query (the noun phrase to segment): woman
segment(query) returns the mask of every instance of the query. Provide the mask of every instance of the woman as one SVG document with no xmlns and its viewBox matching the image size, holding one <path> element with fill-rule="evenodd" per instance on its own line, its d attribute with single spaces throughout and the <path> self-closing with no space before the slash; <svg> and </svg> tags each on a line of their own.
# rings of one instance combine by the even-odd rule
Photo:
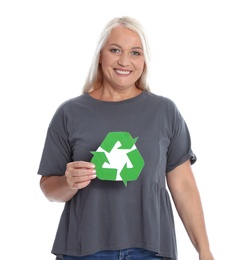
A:
<svg viewBox="0 0 238 260">
<path fill-rule="evenodd" d="M 52 251 L 60 259 L 68 260 L 119 259 L 177 259 L 176 240 L 172 210 L 168 193 L 166 189 L 166 180 L 178 213 L 201 260 L 212 260 L 199 194 L 191 167 L 196 158 L 192 151 L 189 133 L 186 124 L 176 106 L 170 99 L 153 94 L 149 90 L 147 79 L 149 64 L 149 53 L 147 41 L 142 28 L 137 21 L 129 17 L 114 18 L 108 23 L 102 33 L 88 77 L 84 87 L 84 93 L 80 96 L 67 101 L 58 108 L 50 124 L 38 173 L 42 175 L 40 185 L 43 192 L 50 201 L 66 202 L 61 218 Z"/>
</svg>

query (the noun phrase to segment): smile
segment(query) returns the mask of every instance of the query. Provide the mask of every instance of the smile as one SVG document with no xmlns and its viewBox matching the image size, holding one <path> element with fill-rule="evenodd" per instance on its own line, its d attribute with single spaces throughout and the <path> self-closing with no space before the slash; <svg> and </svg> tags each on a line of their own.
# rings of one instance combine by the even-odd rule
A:
<svg viewBox="0 0 238 260">
<path fill-rule="evenodd" d="M 128 75 L 132 72 L 130 71 L 128 71 L 120 70 L 116 69 L 115 71 L 119 74 L 124 75 Z"/>
</svg>

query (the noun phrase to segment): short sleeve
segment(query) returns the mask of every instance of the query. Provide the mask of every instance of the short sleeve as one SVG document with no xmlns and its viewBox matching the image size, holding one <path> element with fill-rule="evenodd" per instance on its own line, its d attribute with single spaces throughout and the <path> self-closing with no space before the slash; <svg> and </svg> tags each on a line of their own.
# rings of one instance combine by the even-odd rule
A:
<svg viewBox="0 0 238 260">
<path fill-rule="evenodd" d="M 170 115 L 169 117 L 171 121 L 171 133 L 170 144 L 168 149 L 167 160 L 167 165 L 166 172 L 169 172 L 186 161 L 190 159 L 191 164 L 195 163 L 196 159 L 197 160 L 196 156 L 193 152 L 191 146 L 191 139 L 189 131 L 186 123 L 179 111 L 174 103 L 171 104 L 173 104 L 171 108 Z"/>
<path fill-rule="evenodd" d="M 67 130 L 67 126 L 68 120 L 63 107 L 60 107 L 56 112 L 52 119 L 47 132 L 46 138 L 40 163 L 38 171 L 38 174 L 44 176 L 60 175 L 64 175 L 66 168 L 66 164 L 72 161 L 70 145 L 68 138 Z"/>
</svg>

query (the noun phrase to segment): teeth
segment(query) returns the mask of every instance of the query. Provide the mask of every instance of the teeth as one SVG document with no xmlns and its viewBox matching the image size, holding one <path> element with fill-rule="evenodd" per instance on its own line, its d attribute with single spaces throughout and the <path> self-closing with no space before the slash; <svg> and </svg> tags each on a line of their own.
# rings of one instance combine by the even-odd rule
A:
<svg viewBox="0 0 238 260">
<path fill-rule="evenodd" d="M 116 70 L 117 73 L 121 74 L 126 75 L 130 74 L 130 71 L 128 71 Z"/>
</svg>

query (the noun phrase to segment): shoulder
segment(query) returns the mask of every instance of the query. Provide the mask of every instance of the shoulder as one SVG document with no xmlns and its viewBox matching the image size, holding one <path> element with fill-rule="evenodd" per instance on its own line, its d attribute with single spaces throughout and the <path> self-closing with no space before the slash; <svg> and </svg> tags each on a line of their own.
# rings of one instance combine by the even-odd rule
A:
<svg viewBox="0 0 238 260">
<path fill-rule="evenodd" d="M 69 99 L 64 101 L 64 102 L 59 105 L 59 108 L 68 108 L 70 106 L 82 103 L 86 101 L 87 100 L 88 100 L 87 96 L 89 95 L 86 94 L 82 94 L 82 95 L 75 97 Z"/>
<path fill-rule="evenodd" d="M 146 95 L 148 99 L 147 103 L 149 101 L 151 105 L 155 105 L 160 106 L 160 108 L 172 110 L 177 110 L 177 107 L 174 101 L 171 99 L 167 97 L 150 92 L 146 92 L 148 93 Z"/>
<path fill-rule="evenodd" d="M 152 93 L 148 93 L 147 95 L 148 97 L 147 101 L 148 105 L 147 107 L 149 107 L 153 111 L 154 115 L 159 115 L 160 120 L 163 120 L 164 124 L 170 125 L 172 127 L 180 124 L 184 120 L 175 102 L 171 99 L 170 98 Z"/>
<path fill-rule="evenodd" d="M 76 107 L 81 105 L 81 106 L 86 103 L 89 102 L 89 99 L 88 99 L 86 94 L 82 94 L 82 95 L 69 99 L 60 104 L 56 110 L 55 114 L 61 113 L 65 113 L 69 112 Z"/>
<path fill-rule="evenodd" d="M 62 124 L 62 122 L 66 124 L 67 123 L 73 120 L 74 111 L 76 111 L 81 105 L 82 107 L 85 102 L 85 98 L 86 99 L 85 95 L 80 95 L 80 96 L 69 99 L 60 104 L 56 109 L 55 113 L 53 115 L 52 119 L 50 123 L 50 126 L 53 127 L 53 125 L 57 125 Z"/>
</svg>

